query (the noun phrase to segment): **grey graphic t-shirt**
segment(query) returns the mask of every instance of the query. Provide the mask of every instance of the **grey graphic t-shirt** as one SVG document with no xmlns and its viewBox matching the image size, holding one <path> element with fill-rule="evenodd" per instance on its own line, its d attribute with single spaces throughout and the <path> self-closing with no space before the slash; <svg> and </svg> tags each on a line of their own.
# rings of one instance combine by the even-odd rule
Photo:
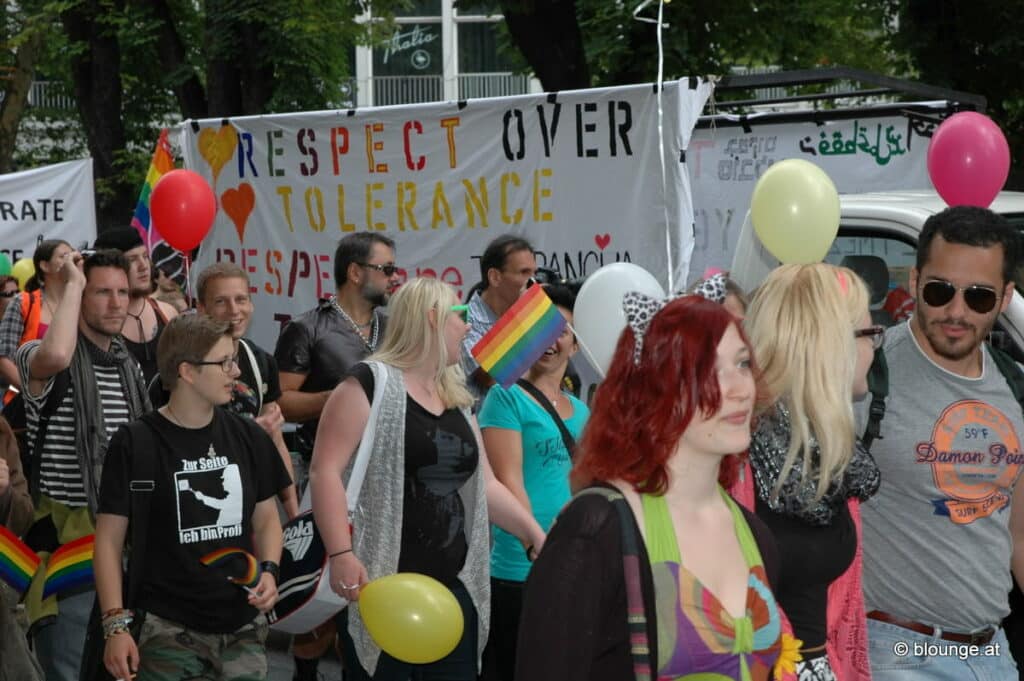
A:
<svg viewBox="0 0 1024 681">
<path fill-rule="evenodd" d="M 877 609 L 905 619 L 936 625 L 951 631 L 967 632 L 997 624 L 1009 611 L 1007 594 L 1012 587 L 1010 569 L 1012 542 L 1008 527 L 1012 494 L 1024 461 L 1020 440 L 1024 424 L 1020 408 L 986 348 L 982 377 L 971 379 L 948 372 L 931 361 L 919 346 L 910 329 L 912 321 L 887 330 L 884 346 L 889 374 L 889 395 L 879 438 L 870 447 L 882 475 L 880 491 L 863 505 L 864 587 L 867 610 Z M 864 431 L 867 400 L 858 404 L 859 433 Z"/>
</svg>

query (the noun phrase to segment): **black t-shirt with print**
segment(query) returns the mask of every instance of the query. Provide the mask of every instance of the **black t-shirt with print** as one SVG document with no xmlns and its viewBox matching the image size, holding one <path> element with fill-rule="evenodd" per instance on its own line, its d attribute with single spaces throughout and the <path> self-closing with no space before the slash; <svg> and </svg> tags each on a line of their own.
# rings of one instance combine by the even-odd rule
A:
<svg viewBox="0 0 1024 681">
<path fill-rule="evenodd" d="M 436 416 L 407 395 L 406 417 L 404 441 L 405 455 L 405 472 L 401 543 L 398 571 L 426 574 L 450 586 L 456 583 L 468 552 L 465 509 L 458 492 L 476 470 L 479 463 L 479 451 L 473 430 L 459 409 L 451 408 Z M 350 374 L 357 379 L 372 403 L 374 377 L 368 365 L 360 363 L 353 366 Z"/>
<path fill-rule="evenodd" d="M 154 484 L 149 515 L 145 556 L 137 607 L 204 633 L 230 633 L 254 619 L 258 612 L 248 604 L 245 589 L 228 581 L 227 576 L 241 576 L 245 561 L 237 560 L 225 568 L 207 567 L 199 559 L 217 549 L 239 548 L 255 555 L 251 518 L 256 503 L 275 496 L 278 479 L 288 476 L 269 436 L 253 422 L 215 408 L 212 422 L 202 429 L 182 429 L 155 411 L 140 419 L 153 429 L 156 442 Z M 104 467 L 98 512 L 130 517 L 131 464 L 134 447 L 129 429 L 121 427 L 111 439 Z"/>
</svg>

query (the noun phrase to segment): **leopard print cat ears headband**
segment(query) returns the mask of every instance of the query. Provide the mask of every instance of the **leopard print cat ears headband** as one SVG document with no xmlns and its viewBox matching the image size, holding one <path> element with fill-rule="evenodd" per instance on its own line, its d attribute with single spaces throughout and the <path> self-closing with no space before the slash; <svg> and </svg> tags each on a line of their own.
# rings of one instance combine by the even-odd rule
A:
<svg viewBox="0 0 1024 681">
<path fill-rule="evenodd" d="M 634 334 L 633 363 L 639 367 L 645 334 L 653 317 L 670 302 L 681 296 L 681 294 L 673 295 L 663 299 L 657 299 L 638 292 L 627 292 L 623 298 L 623 307 L 627 322 Z M 699 285 L 693 293 L 720 304 L 725 301 L 727 293 L 726 288 L 726 277 L 724 273 L 718 273 L 708 278 Z"/>
</svg>

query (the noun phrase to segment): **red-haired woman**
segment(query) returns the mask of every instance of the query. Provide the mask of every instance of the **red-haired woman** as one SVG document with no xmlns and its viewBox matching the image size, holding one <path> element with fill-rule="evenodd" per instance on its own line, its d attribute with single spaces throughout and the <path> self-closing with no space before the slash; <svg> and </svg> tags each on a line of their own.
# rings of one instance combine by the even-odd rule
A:
<svg viewBox="0 0 1024 681">
<path fill-rule="evenodd" d="M 620 338 L 606 379 L 599 389 L 572 476 L 575 487 L 590 485 L 567 506 L 553 527 L 526 584 L 515 678 L 533 681 L 653 679 L 690 677 L 762 681 L 769 678 L 782 650 L 782 617 L 771 591 L 778 558 L 771 535 L 756 517 L 740 508 L 717 484 L 721 458 L 747 449 L 756 388 L 749 345 L 734 317 L 721 305 L 692 295 L 666 303 L 629 293 L 624 301 L 629 325 Z"/>
</svg>

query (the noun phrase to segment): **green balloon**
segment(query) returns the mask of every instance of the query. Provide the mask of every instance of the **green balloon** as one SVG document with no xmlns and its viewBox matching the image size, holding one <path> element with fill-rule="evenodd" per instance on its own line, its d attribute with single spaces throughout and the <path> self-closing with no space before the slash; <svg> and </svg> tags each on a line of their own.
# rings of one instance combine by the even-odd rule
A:
<svg viewBox="0 0 1024 681">
<path fill-rule="evenodd" d="M 12 267 L 12 263 L 9 257 L 6 253 L 0 253 L 0 276 L 9 275 L 11 271 Z"/>
</svg>

